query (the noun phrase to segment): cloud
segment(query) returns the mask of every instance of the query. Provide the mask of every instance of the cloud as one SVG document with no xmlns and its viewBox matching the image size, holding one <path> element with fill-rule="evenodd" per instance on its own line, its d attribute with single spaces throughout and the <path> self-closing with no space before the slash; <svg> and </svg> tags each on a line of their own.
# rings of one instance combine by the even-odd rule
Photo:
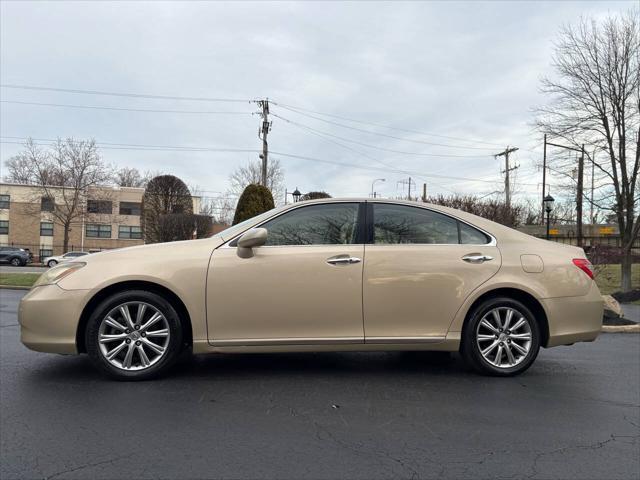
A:
<svg viewBox="0 0 640 480">
<path fill-rule="evenodd" d="M 312 128 L 380 148 L 434 154 L 483 155 L 475 158 L 432 157 L 396 154 L 345 142 L 355 152 L 274 117 L 269 147 L 275 151 L 376 168 L 390 164 L 401 170 L 423 173 L 431 193 L 456 191 L 486 193 L 500 188 L 502 166 L 490 155 L 508 144 L 523 148 L 515 158 L 523 165 L 520 182 L 539 182 L 534 166 L 539 154 L 523 150 L 535 147 L 538 140 L 530 127 L 531 107 L 543 101 L 538 92 L 538 78 L 549 72 L 552 42 L 561 24 L 576 21 L 580 15 L 599 15 L 627 9 L 630 3 L 598 2 L 460 2 L 356 3 L 36 2 L 5 2 L 1 3 L 1 83 L 126 92 L 242 99 L 268 98 L 281 103 L 398 128 L 489 142 L 496 146 L 376 128 L 326 117 L 321 118 L 374 131 L 369 133 L 348 129 L 274 106 L 273 112 Z M 102 142 L 260 149 L 256 106 L 248 102 L 223 104 L 110 97 L 1 89 L 2 100 L 111 106 L 128 108 L 244 111 L 247 115 L 207 115 L 84 110 L 2 103 L 0 132 L 3 136 L 64 137 L 93 137 Z M 169 171 L 206 190 L 225 191 L 227 175 L 254 155 L 243 153 L 102 150 L 105 158 L 117 164 Z M 397 182 L 407 175 L 281 157 L 289 189 L 325 190 L 334 195 L 367 195 L 374 178 L 387 177 L 376 189 L 389 197 L 397 194 Z M 493 183 L 426 177 L 433 173 L 477 179 L 492 179 Z M 16 153 L 20 146 L 2 143 L 1 161 Z M 415 141 L 482 147 L 487 150 L 441 147 Z M 413 143 L 382 136 L 378 132 L 409 138 Z"/>
</svg>

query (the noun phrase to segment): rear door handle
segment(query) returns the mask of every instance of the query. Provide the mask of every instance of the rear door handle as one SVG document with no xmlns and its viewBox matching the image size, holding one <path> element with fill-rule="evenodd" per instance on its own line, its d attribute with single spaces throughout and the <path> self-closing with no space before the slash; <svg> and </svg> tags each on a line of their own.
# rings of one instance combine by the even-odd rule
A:
<svg viewBox="0 0 640 480">
<path fill-rule="evenodd" d="M 473 253 L 475 254 L 469 254 L 462 257 L 462 260 L 469 263 L 479 264 L 484 262 L 487 261 L 493 260 L 493 257 L 488 255 L 477 254 Z"/>
<path fill-rule="evenodd" d="M 347 255 L 336 255 L 338 256 L 331 257 L 326 260 L 327 263 L 333 265 L 345 265 L 362 262 L 360 258 Z"/>
</svg>

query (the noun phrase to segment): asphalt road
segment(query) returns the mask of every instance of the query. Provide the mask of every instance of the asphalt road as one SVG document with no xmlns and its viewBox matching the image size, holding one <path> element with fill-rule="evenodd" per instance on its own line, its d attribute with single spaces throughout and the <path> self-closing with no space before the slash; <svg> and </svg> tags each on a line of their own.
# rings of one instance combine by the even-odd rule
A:
<svg viewBox="0 0 640 480">
<path fill-rule="evenodd" d="M 140 383 L 117 383 L 98 376 L 85 357 L 66 357 L 30 352 L 20 344 L 15 308 L 23 292 L 0 289 L 0 427 L 0 478 L 339 478 L 640 478 L 640 334 L 605 334 L 594 343 L 542 350 L 537 362 L 524 376 L 507 379 L 488 378 L 465 372 L 458 359 L 423 353 L 273 354 L 200 357 L 182 362 L 163 380 Z"/>
</svg>

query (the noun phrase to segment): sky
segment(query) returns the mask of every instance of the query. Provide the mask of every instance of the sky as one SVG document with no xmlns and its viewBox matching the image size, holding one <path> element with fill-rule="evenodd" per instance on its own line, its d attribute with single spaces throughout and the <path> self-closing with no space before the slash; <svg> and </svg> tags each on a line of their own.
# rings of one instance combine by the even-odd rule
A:
<svg viewBox="0 0 640 480">
<path fill-rule="evenodd" d="M 511 145 L 520 149 L 512 155 L 515 199 L 540 197 L 542 140 L 533 127 L 533 108 L 548 101 L 539 91 L 541 77 L 552 75 L 553 43 L 562 25 L 577 22 L 582 15 L 598 18 L 632 9 L 637 2 L 594 1 L 396 2 L 57 2 L 1 1 L 0 8 L 0 162 L 20 152 L 22 139 L 31 137 L 43 143 L 56 138 L 97 139 L 104 160 L 115 165 L 175 174 L 207 197 L 223 196 L 229 187 L 229 173 L 258 157 L 260 116 L 254 100 L 269 98 L 272 127 L 269 137 L 270 158 L 278 158 L 284 170 L 286 189 L 304 192 L 322 190 L 334 196 L 369 196 L 374 179 L 376 194 L 387 197 L 406 195 L 409 176 L 419 191 L 426 182 L 428 194 L 500 195 L 504 190 L 504 159 L 493 156 Z M 12 86 L 193 98 L 192 100 L 75 93 Z"/>
</svg>

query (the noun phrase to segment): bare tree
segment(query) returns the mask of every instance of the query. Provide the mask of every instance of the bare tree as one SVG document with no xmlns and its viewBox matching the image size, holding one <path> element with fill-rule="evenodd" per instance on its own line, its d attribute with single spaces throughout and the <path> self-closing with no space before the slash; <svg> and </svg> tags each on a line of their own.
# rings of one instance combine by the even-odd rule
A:
<svg viewBox="0 0 640 480">
<path fill-rule="evenodd" d="M 69 137 L 65 140 L 60 139 L 48 150 L 43 150 L 29 138 L 26 142 L 23 151 L 15 157 L 16 161 L 12 165 L 24 173 L 31 172 L 23 180 L 35 187 L 34 200 L 34 214 L 40 215 L 41 200 L 45 199 L 48 204 L 49 213 L 55 221 L 63 226 L 64 235 L 63 242 L 64 251 L 68 250 L 69 234 L 72 225 L 84 212 L 87 198 L 91 191 L 92 199 L 106 200 L 109 195 L 108 191 L 99 188 L 109 182 L 112 177 L 111 168 L 105 164 L 99 154 L 94 140 L 75 140 Z M 18 175 L 18 170 L 10 171 L 10 175 Z"/>
<path fill-rule="evenodd" d="M 7 173 L 3 179 L 8 183 L 34 185 L 38 185 L 43 183 L 49 185 L 61 185 L 65 180 L 59 177 L 47 161 L 50 152 L 40 150 L 32 139 L 28 139 L 25 144 L 23 151 L 8 159 L 5 163 Z M 41 165 L 40 169 L 33 168 L 36 162 Z"/>
<path fill-rule="evenodd" d="M 445 206 L 468 212 L 510 227 L 518 227 L 526 220 L 527 216 L 526 208 L 522 205 L 514 204 L 508 205 L 502 200 L 486 198 L 482 199 L 472 195 L 451 195 L 449 196 L 440 195 L 426 198 L 427 203 Z"/>
<path fill-rule="evenodd" d="M 231 193 L 237 197 L 239 197 L 247 186 L 251 184 L 261 184 L 261 179 L 262 165 L 261 161 L 256 160 L 238 168 L 230 175 Z M 283 202 L 285 193 L 284 172 L 280 164 L 279 160 L 270 158 L 267 171 L 267 187 L 271 192 L 275 202 L 277 205 Z"/>
<path fill-rule="evenodd" d="M 633 10 L 621 16 L 611 16 L 599 23 L 594 20 L 582 19 L 578 25 L 564 27 L 556 44 L 553 62 L 556 76 L 542 80 L 542 91 L 551 97 L 550 104 L 538 109 L 537 124 L 543 132 L 576 148 L 585 145 L 587 165 L 593 164 L 606 180 L 598 185 L 593 201 L 598 209 L 613 212 L 619 228 L 622 246 L 621 259 L 621 287 L 623 292 L 631 290 L 631 249 L 640 232 L 640 217 L 637 213 L 640 196 L 638 181 L 640 160 L 640 10 Z M 591 201 L 590 195 L 584 195 L 584 201 Z M 566 167 L 572 170 L 573 164 Z"/>
<path fill-rule="evenodd" d="M 122 167 L 115 172 L 114 177 L 114 181 L 117 186 L 124 187 L 145 187 L 149 180 L 155 176 L 146 171 L 143 175 L 137 168 L 131 167 Z"/>
</svg>

